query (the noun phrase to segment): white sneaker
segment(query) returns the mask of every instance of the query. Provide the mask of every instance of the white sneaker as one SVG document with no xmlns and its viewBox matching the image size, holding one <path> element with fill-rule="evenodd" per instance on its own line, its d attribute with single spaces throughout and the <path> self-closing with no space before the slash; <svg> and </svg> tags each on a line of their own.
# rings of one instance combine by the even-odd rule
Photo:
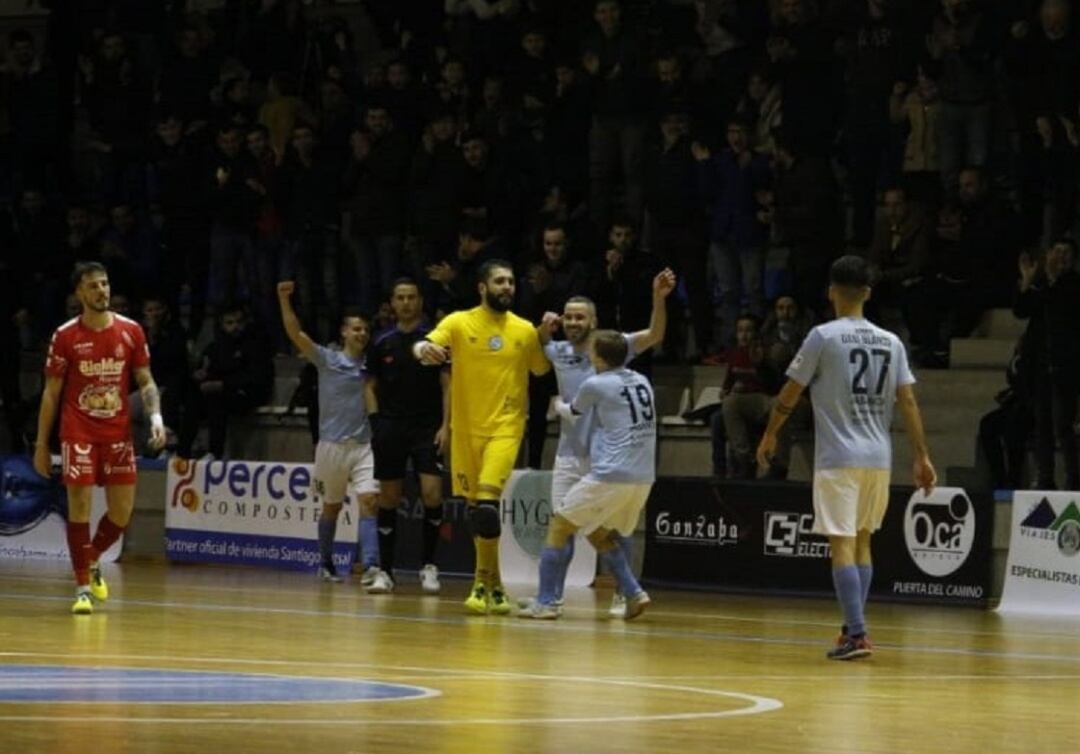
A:
<svg viewBox="0 0 1080 754">
<path fill-rule="evenodd" d="M 425 593 L 437 593 L 441 591 L 441 586 L 438 576 L 438 568 L 432 564 L 427 564 L 421 568 L 419 575 L 422 589 Z"/>
<path fill-rule="evenodd" d="M 613 596 L 610 608 L 609 609 L 609 615 L 614 618 L 626 618 L 626 597 L 620 593 L 616 592 Z"/>
<path fill-rule="evenodd" d="M 372 565 L 366 568 L 363 572 L 360 582 L 363 587 L 369 587 L 375 580 L 378 574 L 381 573 L 381 569 L 377 566 Z"/>
<path fill-rule="evenodd" d="M 534 596 L 528 597 L 519 598 L 516 603 L 520 609 L 525 609 L 538 600 L 538 596 Z M 565 604 L 565 599 L 561 597 L 552 601 L 551 604 L 557 607 L 562 608 Z"/>
<path fill-rule="evenodd" d="M 631 620 L 639 616 L 644 612 L 646 608 L 651 602 L 649 595 L 644 591 L 638 592 L 638 594 L 626 601 L 626 610 L 624 620 Z"/>
<path fill-rule="evenodd" d="M 325 564 L 319 567 L 318 574 L 320 579 L 325 582 L 334 583 L 340 583 L 343 581 L 342 577 L 338 575 L 335 568 L 331 565 Z"/>
<path fill-rule="evenodd" d="M 392 592 L 394 588 L 394 583 L 390 575 L 378 568 L 377 572 L 374 576 L 371 584 L 366 587 L 366 591 L 370 594 L 386 594 Z"/>
</svg>

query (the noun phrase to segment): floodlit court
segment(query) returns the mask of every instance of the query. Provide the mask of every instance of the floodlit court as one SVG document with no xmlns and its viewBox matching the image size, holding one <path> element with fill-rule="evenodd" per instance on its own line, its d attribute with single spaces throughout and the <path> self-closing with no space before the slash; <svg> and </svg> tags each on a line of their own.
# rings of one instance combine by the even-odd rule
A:
<svg viewBox="0 0 1080 754">
<path fill-rule="evenodd" d="M 828 600 L 743 597 L 653 590 L 654 606 L 634 623 L 607 619 L 608 590 L 568 589 L 566 616 L 557 623 L 465 615 L 460 604 L 468 582 L 447 580 L 442 595 L 426 596 L 406 577 L 394 596 L 364 595 L 355 580 L 337 585 L 319 584 L 312 575 L 209 566 L 180 567 L 138 561 L 105 567 L 113 596 L 91 616 L 70 616 L 70 576 L 65 563 L 0 563 L 0 749 L 4 754 L 88 752 L 312 752 L 747 752 L 1055 752 L 1069 749 L 1080 704 L 1080 637 L 1071 621 L 1007 617 L 983 610 L 871 603 L 868 613 L 876 652 L 870 659 L 840 664 L 823 659 L 836 630 L 836 605 Z"/>
</svg>

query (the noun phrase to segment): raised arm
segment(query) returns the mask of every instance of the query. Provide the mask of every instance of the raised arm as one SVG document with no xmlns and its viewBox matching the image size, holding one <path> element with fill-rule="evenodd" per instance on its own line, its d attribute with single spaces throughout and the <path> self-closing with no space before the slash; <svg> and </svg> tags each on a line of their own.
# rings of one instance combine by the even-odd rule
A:
<svg viewBox="0 0 1080 754">
<path fill-rule="evenodd" d="M 667 298 L 676 286 L 676 276 L 670 268 L 666 268 L 654 277 L 652 291 L 652 309 L 649 328 L 630 334 L 629 338 L 634 353 L 639 354 L 661 343 L 665 337 L 667 322 Z"/>
<path fill-rule="evenodd" d="M 297 348 L 302 356 L 308 360 L 312 360 L 316 351 L 316 344 L 302 329 L 299 319 L 294 310 L 291 303 L 291 296 L 295 289 L 295 281 L 284 281 L 277 284 L 278 300 L 282 315 L 283 325 L 290 340 Z"/>
<path fill-rule="evenodd" d="M 757 450 L 757 462 L 761 468 L 767 468 L 771 463 L 771 459 L 775 452 L 777 444 L 778 433 L 796 407 L 804 389 L 803 385 L 793 379 L 788 379 L 777 396 L 771 412 L 768 424 Z"/>
<path fill-rule="evenodd" d="M 145 366 L 134 369 L 134 377 L 137 384 L 145 413 L 150 417 L 151 434 L 148 445 L 154 450 L 159 450 L 164 447 L 166 440 L 166 435 L 161 412 L 160 399 L 160 392 L 153 378 L 150 368 Z"/>
<path fill-rule="evenodd" d="M 916 486 L 922 489 L 928 496 L 936 484 L 936 472 L 930 460 L 923 424 L 912 384 L 898 386 L 897 395 L 898 405 L 904 421 L 905 428 L 911 442 L 914 456 L 913 475 Z"/>
<path fill-rule="evenodd" d="M 52 465 L 49 447 L 49 440 L 56 417 L 64 382 L 63 377 L 47 376 L 44 385 L 39 413 L 38 425 L 33 462 L 35 470 L 44 477 L 50 476 Z"/>
</svg>

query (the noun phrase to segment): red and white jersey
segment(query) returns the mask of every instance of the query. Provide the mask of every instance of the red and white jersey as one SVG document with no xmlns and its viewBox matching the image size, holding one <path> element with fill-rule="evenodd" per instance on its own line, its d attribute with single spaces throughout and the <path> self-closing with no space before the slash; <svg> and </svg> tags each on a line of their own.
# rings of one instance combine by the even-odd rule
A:
<svg viewBox="0 0 1080 754">
<path fill-rule="evenodd" d="M 98 443 L 128 440 L 131 436 L 127 397 L 131 389 L 133 369 L 149 366 L 149 350 L 143 330 L 139 323 L 114 313 L 112 325 L 98 332 L 85 326 L 80 318 L 73 319 L 58 328 L 52 337 L 45 366 L 45 375 L 64 379 L 60 411 L 60 436 L 61 440 Z"/>
</svg>

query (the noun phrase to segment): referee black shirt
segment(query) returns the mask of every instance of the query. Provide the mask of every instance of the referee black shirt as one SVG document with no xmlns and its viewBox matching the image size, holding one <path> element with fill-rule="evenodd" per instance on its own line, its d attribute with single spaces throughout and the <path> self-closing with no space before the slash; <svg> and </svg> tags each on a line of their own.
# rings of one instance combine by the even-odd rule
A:
<svg viewBox="0 0 1080 754">
<path fill-rule="evenodd" d="M 376 378 L 376 395 L 380 417 L 388 419 L 407 419 L 418 425 L 437 427 L 442 423 L 442 406 L 441 367 L 423 366 L 414 356 L 412 350 L 415 343 L 424 339 L 431 328 L 422 324 L 410 332 L 404 332 L 395 327 L 378 336 L 369 351 L 367 361 L 367 372 Z"/>
</svg>

